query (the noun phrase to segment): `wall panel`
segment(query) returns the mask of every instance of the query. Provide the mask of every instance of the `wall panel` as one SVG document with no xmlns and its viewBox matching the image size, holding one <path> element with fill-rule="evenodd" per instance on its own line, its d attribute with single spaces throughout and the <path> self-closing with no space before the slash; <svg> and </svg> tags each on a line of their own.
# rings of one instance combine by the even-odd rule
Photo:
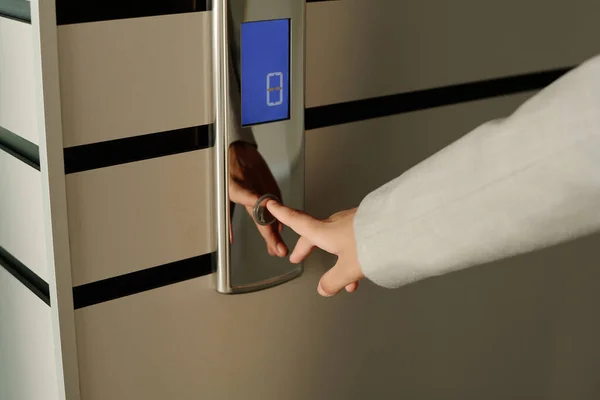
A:
<svg viewBox="0 0 600 400">
<path fill-rule="evenodd" d="M 46 256 L 46 250 L 42 204 L 42 189 L 40 172 L 0 149 L 0 245 L 48 283 L 48 274 Z"/>
<path fill-rule="evenodd" d="M 180 260 L 214 251 L 216 246 L 213 229 L 211 188 L 212 154 L 210 149 L 201 150 L 66 175 L 73 285 L 75 286 Z"/>
<path fill-rule="evenodd" d="M 533 94 L 527 93 L 482 101 L 472 102 L 405 114 L 312 130 L 306 133 L 307 211 L 324 218 L 342 207 L 356 207 L 368 193 L 396 177 L 411 167 L 453 142 L 479 125 L 492 119 L 507 116 Z"/>
<path fill-rule="evenodd" d="M 35 50 L 33 46 L 31 25 L 11 19 L 0 17 L 0 126 L 36 144 L 39 143 L 37 128 L 37 117 L 34 80 L 33 82 L 34 54 Z"/>
<path fill-rule="evenodd" d="M 199 12 L 58 26 L 58 40 L 60 63 L 62 113 L 64 146 L 67 147 L 212 123 L 212 110 L 210 56 L 210 13 Z"/>
<path fill-rule="evenodd" d="M 575 390 L 581 399 L 594 399 L 600 394 L 594 385 L 598 354 L 595 337 L 600 333 L 600 321 L 592 316 L 600 280 L 595 256 L 598 236 L 540 252 L 433 279 L 393 291 L 379 288 L 365 281 L 357 293 L 328 299 L 319 297 L 315 290 L 319 276 L 336 260 L 318 251 L 310 258 L 304 276 L 284 285 L 261 292 L 236 296 L 223 296 L 213 290 L 210 276 L 192 280 L 76 310 L 82 395 L 88 400 L 144 398 L 150 400 L 172 397 L 182 400 L 204 397 L 216 400 L 238 398 L 273 400 L 396 398 L 445 398 L 529 399 L 536 398 L 570 399 L 569 388 Z M 356 205 L 362 196 L 485 121 L 507 115 L 531 94 L 522 94 L 307 132 L 307 211 L 322 216 L 345 207 Z"/>
<path fill-rule="evenodd" d="M 600 3 L 593 0 L 577 0 L 570 3 L 536 0 L 524 2 L 515 0 L 494 3 L 471 0 L 444 2 L 433 0 L 344 0 L 311 4 L 307 9 L 307 78 L 306 96 L 309 107 L 474 81 L 574 65 L 600 52 L 600 45 L 597 40 L 600 30 L 596 17 L 600 12 Z"/>
<path fill-rule="evenodd" d="M 50 308 L 5 270 L 0 267 L 0 399 L 7 400 L 59 400 L 58 393 L 51 320 L 51 312 Z"/>
<path fill-rule="evenodd" d="M 315 294 L 318 277 L 336 261 L 320 251 L 309 258 L 305 275 L 280 287 L 241 296 L 217 295 L 208 276 L 83 305 L 75 311 L 80 384 L 83 399 L 246 399 L 276 400 L 398 398 L 570 399 L 597 399 L 600 395 L 595 373 L 598 369 L 600 320 L 593 318 L 599 288 L 598 235 L 565 245 L 387 291 L 364 281 L 357 294 L 325 299 Z M 309 107 L 575 65 L 598 51 L 597 3 L 581 0 L 572 5 L 535 2 L 495 5 L 466 0 L 453 3 L 346 0 L 316 3 L 308 6 L 307 103 Z M 65 147 L 99 153 L 98 142 L 125 143 L 117 140 L 211 123 L 209 12 L 63 25 L 58 28 Z M 215 251 L 212 215 L 211 149 L 167 155 L 75 168 L 66 176 L 73 286 L 81 287 Z M 363 196 L 489 119 L 507 115 L 533 93 L 502 97 L 313 130 L 306 133 L 307 210 L 321 218 L 341 209 L 358 205 Z"/>
</svg>

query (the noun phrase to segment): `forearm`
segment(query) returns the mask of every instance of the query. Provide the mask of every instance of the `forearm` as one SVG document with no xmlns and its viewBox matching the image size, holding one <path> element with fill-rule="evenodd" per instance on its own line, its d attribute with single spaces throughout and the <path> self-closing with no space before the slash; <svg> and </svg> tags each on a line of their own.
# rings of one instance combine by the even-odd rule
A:
<svg viewBox="0 0 600 400">
<path fill-rule="evenodd" d="M 245 10 L 245 2 L 241 1 L 232 1 L 229 8 L 229 14 L 231 45 L 229 59 L 229 84 L 230 92 L 228 97 L 229 105 L 228 103 L 229 116 L 231 123 L 229 133 L 229 144 L 240 141 L 257 146 L 251 127 L 241 127 L 241 90 L 238 83 L 238 74 L 236 74 L 240 67 L 237 61 L 238 57 L 234 57 L 234 54 L 239 54 L 240 50 L 239 39 L 239 26 L 243 21 Z"/>
<path fill-rule="evenodd" d="M 366 197 L 360 205 L 355 221 L 355 230 L 360 264 L 366 276 L 382 286 L 397 287 L 414 281 L 541 248 L 578 237 L 600 229 L 600 59 L 596 57 L 534 96 L 507 119 L 484 124 L 459 140 Z"/>
<path fill-rule="evenodd" d="M 241 122 L 241 102 L 240 91 L 233 68 L 233 64 L 230 59 L 229 77 L 230 91 L 228 98 L 229 103 L 228 106 L 230 122 L 229 139 L 229 144 L 233 143 L 237 141 L 242 141 L 257 146 L 254 136 L 250 127 L 242 127 Z"/>
</svg>

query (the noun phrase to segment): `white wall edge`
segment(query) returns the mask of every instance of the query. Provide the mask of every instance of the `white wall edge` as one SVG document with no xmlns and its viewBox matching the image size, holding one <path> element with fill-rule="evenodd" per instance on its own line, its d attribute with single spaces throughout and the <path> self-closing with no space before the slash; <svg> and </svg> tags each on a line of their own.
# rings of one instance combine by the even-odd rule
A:
<svg viewBox="0 0 600 400">
<path fill-rule="evenodd" d="M 53 340 L 59 392 L 58 398 L 62 400 L 81 400 L 72 289 L 71 266 L 68 228 L 66 190 L 64 169 L 62 128 L 57 37 L 55 1 L 31 0 L 31 11 L 35 60 L 34 71 L 38 124 L 43 206 L 51 305 Z"/>
<path fill-rule="evenodd" d="M 0 68 L 2 72 L 0 76 L 0 126 L 33 143 L 38 145 L 37 120 L 30 114 L 35 113 L 35 94 L 34 83 L 30 80 L 33 73 L 34 56 L 31 51 L 32 45 L 32 27 L 28 24 L 8 18 L 2 17 L 0 21 Z"/>
</svg>

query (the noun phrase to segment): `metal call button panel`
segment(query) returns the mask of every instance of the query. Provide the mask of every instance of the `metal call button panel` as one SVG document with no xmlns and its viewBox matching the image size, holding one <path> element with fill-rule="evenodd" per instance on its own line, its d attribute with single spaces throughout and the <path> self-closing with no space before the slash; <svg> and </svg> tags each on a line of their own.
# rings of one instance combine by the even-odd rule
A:
<svg viewBox="0 0 600 400">
<path fill-rule="evenodd" d="M 296 209 L 304 209 L 304 48 L 305 0 L 213 0 L 213 72 L 215 115 L 215 152 L 214 156 L 217 247 L 216 291 L 229 294 L 256 291 L 281 284 L 301 275 L 304 267 L 300 264 L 291 264 L 288 258 L 270 255 L 261 232 L 267 229 L 278 229 L 279 224 L 264 206 L 270 197 Z M 233 134 L 241 131 L 245 132 L 245 137 L 240 139 L 255 143 L 259 156 L 254 155 L 253 160 L 232 160 L 242 165 L 250 164 L 250 178 L 244 184 L 254 190 L 260 199 L 252 206 L 233 204 L 229 191 L 229 180 L 232 157 L 240 157 L 239 152 L 229 152 Z M 290 253 L 299 237 L 290 229 L 284 228 L 280 234 Z M 276 180 L 276 190 L 264 190 L 260 182 Z M 257 168 L 256 157 L 263 158 L 268 168 Z"/>
</svg>

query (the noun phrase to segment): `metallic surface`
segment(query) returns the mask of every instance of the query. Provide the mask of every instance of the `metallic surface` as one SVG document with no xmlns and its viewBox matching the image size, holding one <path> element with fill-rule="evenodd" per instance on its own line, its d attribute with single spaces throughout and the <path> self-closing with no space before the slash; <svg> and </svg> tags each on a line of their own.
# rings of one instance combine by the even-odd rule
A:
<svg viewBox="0 0 600 400">
<path fill-rule="evenodd" d="M 213 75 L 213 86 L 215 113 L 214 134 L 215 144 L 214 159 L 216 219 L 217 253 L 216 287 L 219 292 L 228 293 L 232 291 L 231 286 L 229 264 L 230 259 L 229 248 L 229 235 L 228 216 L 229 210 L 228 177 L 229 173 L 228 164 L 228 126 L 229 122 L 225 95 L 229 90 L 228 73 L 229 69 L 227 42 L 227 16 L 228 0 L 214 0 L 212 5 L 213 13 L 212 35 Z"/>
<path fill-rule="evenodd" d="M 266 207 L 266 204 L 269 199 L 279 202 L 281 201 L 275 195 L 271 194 L 265 194 L 259 198 L 253 208 L 253 216 L 256 222 L 260 225 L 265 226 L 273 224 L 276 220 Z"/>
<path fill-rule="evenodd" d="M 213 74 L 215 117 L 215 148 L 214 159 L 217 245 L 216 290 L 221 293 L 240 293 L 258 290 L 274 286 L 290 280 L 302 274 L 303 268 L 302 264 L 291 264 L 287 259 L 269 255 L 252 216 L 239 206 L 232 213 L 230 226 L 229 219 L 230 206 L 228 189 L 229 161 L 228 145 L 230 132 L 239 121 L 234 121 L 228 109 L 230 103 L 226 95 L 232 87 L 230 68 L 236 68 L 239 57 L 239 30 L 242 22 L 287 18 L 291 18 L 290 95 L 290 119 L 271 123 L 253 126 L 252 131 L 260 153 L 267 163 L 279 186 L 284 204 L 297 209 L 304 209 L 304 38 L 305 2 L 301 0 L 214 0 L 212 9 L 213 13 Z M 281 234 L 287 246 L 291 248 L 297 239 L 297 235 L 286 228 Z M 233 242 L 230 242 L 230 229 L 233 230 Z"/>
</svg>

